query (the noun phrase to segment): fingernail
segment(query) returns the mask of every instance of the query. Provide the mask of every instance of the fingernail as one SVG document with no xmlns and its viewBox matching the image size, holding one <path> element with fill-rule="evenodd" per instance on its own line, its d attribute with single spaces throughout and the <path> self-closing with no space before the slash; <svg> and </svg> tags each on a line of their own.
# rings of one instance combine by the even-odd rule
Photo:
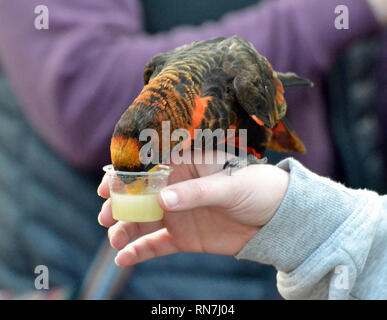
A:
<svg viewBox="0 0 387 320">
<path fill-rule="evenodd" d="M 107 198 L 109 199 L 106 199 L 103 203 L 101 207 L 101 212 L 105 210 L 106 206 L 111 202 L 111 198 Z"/>
<path fill-rule="evenodd" d="M 129 262 L 126 256 L 125 258 L 125 254 L 121 254 L 121 252 L 119 252 L 116 256 L 114 260 L 116 265 L 120 267 L 130 266 L 130 259 Z"/>
<path fill-rule="evenodd" d="M 102 185 L 98 186 L 97 191 L 97 195 L 101 197 L 101 195 L 100 190 L 101 186 Z"/>
<path fill-rule="evenodd" d="M 101 218 L 101 211 L 98 215 L 97 220 L 100 225 L 106 228 L 108 227 L 102 223 Z"/>
<path fill-rule="evenodd" d="M 106 177 L 106 174 L 105 174 L 102 179 L 100 184 L 97 189 L 97 195 L 101 197 L 100 190 L 101 186 L 103 183 Z"/>
<path fill-rule="evenodd" d="M 101 212 L 100 212 L 97 217 L 97 219 L 98 223 L 102 226 L 104 226 L 100 220 L 100 216 Z"/>
<path fill-rule="evenodd" d="M 177 193 L 171 190 L 162 190 L 160 194 L 164 204 L 167 208 L 171 209 L 177 206 L 179 200 L 178 197 Z"/>
<path fill-rule="evenodd" d="M 115 264 L 120 267 L 122 267 L 122 266 L 119 261 L 120 259 L 119 260 L 119 255 L 117 255 L 114 260 Z"/>
</svg>

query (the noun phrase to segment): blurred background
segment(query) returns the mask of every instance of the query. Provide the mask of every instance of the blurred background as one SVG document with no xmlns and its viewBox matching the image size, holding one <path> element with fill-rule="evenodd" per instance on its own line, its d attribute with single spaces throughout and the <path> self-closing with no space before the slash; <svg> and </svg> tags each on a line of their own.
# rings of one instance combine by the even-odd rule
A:
<svg viewBox="0 0 387 320">
<path fill-rule="evenodd" d="M 353 188 L 368 188 L 385 194 L 387 190 L 386 160 L 387 116 L 387 40 L 384 20 L 374 14 L 374 9 L 366 0 L 294 0 L 242 1 L 108 0 L 66 1 L 0 0 L 0 298 L 65 299 L 98 298 L 141 299 L 280 299 L 275 283 L 275 269 L 223 256 L 184 253 L 155 259 L 125 270 L 116 267 L 111 261 L 115 253 L 106 246 L 106 230 L 98 225 L 97 217 L 102 201 L 95 192 L 102 176 L 102 165 L 109 163 L 109 141 L 116 121 L 142 88 L 144 65 L 154 55 L 193 41 L 222 36 L 238 35 L 251 42 L 259 52 L 267 57 L 276 70 L 294 72 L 315 82 L 314 89 L 295 89 L 286 93 L 289 121 L 308 149 L 307 155 L 293 155 L 313 171 L 340 181 Z M 39 265 L 46 265 L 49 271 L 50 290 L 36 290 L 34 269 Z M 335 7 L 343 4 L 349 8 L 349 29 L 339 30 L 335 28 Z M 34 22 L 39 15 L 34 9 L 41 4 L 48 6 L 49 29 L 36 29 Z M 290 155 L 268 152 L 269 161 L 274 163 Z"/>
</svg>

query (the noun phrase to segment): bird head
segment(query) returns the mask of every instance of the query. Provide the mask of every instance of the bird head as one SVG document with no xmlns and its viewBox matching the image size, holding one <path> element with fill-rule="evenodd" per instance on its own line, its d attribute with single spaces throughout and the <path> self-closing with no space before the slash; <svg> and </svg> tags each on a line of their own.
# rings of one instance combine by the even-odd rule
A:
<svg viewBox="0 0 387 320">
<path fill-rule="evenodd" d="M 160 161 L 156 158 L 159 152 L 155 152 L 157 147 L 152 145 L 148 142 L 139 140 L 142 129 L 148 129 L 150 128 L 158 131 L 157 125 L 151 122 L 154 117 L 140 113 L 135 108 L 129 107 L 121 117 L 115 127 L 110 147 L 112 164 L 113 164 L 115 170 L 122 171 L 141 172 L 150 170 Z"/>
<path fill-rule="evenodd" d="M 153 160 L 155 153 L 153 147 L 141 142 L 135 137 L 128 137 L 120 135 L 116 135 L 111 139 L 111 148 L 110 146 L 112 163 L 115 169 L 119 171 L 142 172 L 146 172 L 153 168 L 157 164 Z"/>
</svg>

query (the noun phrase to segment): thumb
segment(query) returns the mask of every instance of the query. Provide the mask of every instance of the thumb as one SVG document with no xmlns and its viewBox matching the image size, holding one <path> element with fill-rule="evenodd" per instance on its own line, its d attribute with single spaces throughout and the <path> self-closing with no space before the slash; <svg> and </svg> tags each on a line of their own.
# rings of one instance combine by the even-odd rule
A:
<svg viewBox="0 0 387 320">
<path fill-rule="evenodd" d="M 187 210 L 200 207 L 221 207 L 228 208 L 233 205 L 237 197 L 238 192 L 235 179 L 233 176 L 226 175 L 225 172 L 220 172 L 212 175 L 184 181 L 167 187 L 162 190 L 159 195 L 159 203 L 164 210 L 171 211 L 178 211 Z"/>
</svg>

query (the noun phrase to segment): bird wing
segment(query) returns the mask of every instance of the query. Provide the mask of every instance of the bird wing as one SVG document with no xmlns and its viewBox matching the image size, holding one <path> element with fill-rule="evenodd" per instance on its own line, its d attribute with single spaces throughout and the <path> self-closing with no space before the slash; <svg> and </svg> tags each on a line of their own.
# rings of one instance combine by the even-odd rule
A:
<svg viewBox="0 0 387 320">
<path fill-rule="evenodd" d="M 266 147 L 279 151 L 294 151 L 305 153 L 305 147 L 293 130 L 291 130 L 285 118 L 287 107 L 284 95 L 284 84 L 288 87 L 313 86 L 312 82 L 302 78 L 293 73 L 283 73 L 275 72 L 267 59 L 258 53 L 252 45 L 243 39 L 236 37 L 225 40 L 229 42 L 229 49 L 227 53 L 230 56 L 223 60 L 231 62 L 229 64 L 225 63 L 225 69 L 230 68 L 229 74 L 234 75 L 233 82 L 233 87 L 235 96 L 238 103 L 242 108 L 250 116 L 253 121 L 261 127 L 266 127 L 271 133 L 271 137 Z"/>
</svg>

